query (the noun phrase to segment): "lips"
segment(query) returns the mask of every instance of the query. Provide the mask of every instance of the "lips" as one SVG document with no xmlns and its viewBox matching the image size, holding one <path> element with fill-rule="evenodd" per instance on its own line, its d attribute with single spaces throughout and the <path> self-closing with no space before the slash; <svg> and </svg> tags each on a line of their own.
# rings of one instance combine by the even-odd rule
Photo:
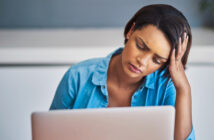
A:
<svg viewBox="0 0 214 140">
<path fill-rule="evenodd" d="M 142 71 L 135 66 L 131 64 L 129 64 L 129 68 L 132 72 L 137 73 L 141 73 Z"/>
</svg>

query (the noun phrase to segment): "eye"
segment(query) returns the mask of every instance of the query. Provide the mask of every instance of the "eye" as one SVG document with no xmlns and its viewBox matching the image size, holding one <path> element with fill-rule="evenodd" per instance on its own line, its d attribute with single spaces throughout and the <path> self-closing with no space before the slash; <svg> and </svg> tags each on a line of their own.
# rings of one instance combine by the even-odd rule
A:
<svg viewBox="0 0 214 140">
<path fill-rule="evenodd" d="M 160 60 L 154 57 L 153 58 L 153 62 L 160 65 L 161 64 Z"/>
<path fill-rule="evenodd" d="M 145 50 L 146 48 L 141 45 L 140 46 L 137 42 L 136 44 L 137 48 L 142 49 L 140 50 Z"/>
</svg>

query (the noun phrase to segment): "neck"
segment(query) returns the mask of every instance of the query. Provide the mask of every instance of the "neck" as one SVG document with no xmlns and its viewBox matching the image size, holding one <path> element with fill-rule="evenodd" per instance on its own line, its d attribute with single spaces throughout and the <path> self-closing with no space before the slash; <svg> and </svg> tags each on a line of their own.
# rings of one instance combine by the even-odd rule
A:
<svg viewBox="0 0 214 140">
<path fill-rule="evenodd" d="M 113 57 L 112 58 L 109 65 L 108 76 L 108 78 L 109 80 L 120 88 L 127 89 L 127 90 L 131 90 L 135 89 L 139 86 L 141 85 L 143 79 L 142 78 L 140 79 L 131 78 L 127 76 L 126 75 L 122 67 L 122 58 L 120 53 L 119 55 L 117 55 Z"/>
</svg>

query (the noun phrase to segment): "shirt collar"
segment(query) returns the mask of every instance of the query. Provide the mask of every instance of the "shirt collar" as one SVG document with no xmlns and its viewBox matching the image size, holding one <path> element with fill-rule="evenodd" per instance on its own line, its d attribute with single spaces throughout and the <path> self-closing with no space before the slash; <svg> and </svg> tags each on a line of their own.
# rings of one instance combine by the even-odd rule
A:
<svg viewBox="0 0 214 140">
<path fill-rule="evenodd" d="M 108 55 L 103 59 L 102 60 L 97 66 L 95 69 L 95 71 L 92 78 L 92 82 L 96 85 L 106 85 L 107 79 L 107 75 L 109 64 L 110 61 L 112 56 L 120 53 L 123 51 L 123 47 L 119 48 L 114 51 Z M 148 75 L 145 78 L 145 83 L 144 81 L 140 87 L 141 90 L 144 86 L 148 88 L 154 89 L 154 83 L 155 73 L 152 73 Z"/>
<path fill-rule="evenodd" d="M 145 87 L 152 89 L 156 88 L 155 87 L 155 82 L 157 78 L 158 80 L 158 77 L 163 76 L 168 68 L 167 66 L 165 69 L 160 72 L 160 69 L 159 69 L 154 72 L 150 74 L 145 77 L 145 82 L 144 81 L 140 87 L 141 88 L 143 88 L 144 84 L 145 84 Z"/>
<path fill-rule="evenodd" d="M 120 53 L 124 50 L 123 49 L 122 47 L 120 48 L 119 48 L 114 51 L 108 55 L 103 59 L 102 60 L 97 66 L 95 69 L 95 71 L 92 78 L 92 82 L 96 85 L 106 85 L 107 77 L 107 75 L 109 64 L 110 61 L 112 56 Z"/>
<path fill-rule="evenodd" d="M 155 74 L 153 73 L 150 74 L 145 77 L 145 83 L 144 81 L 140 87 L 141 90 L 144 86 L 148 88 L 154 89 L 154 80 L 155 76 L 154 78 Z"/>
</svg>

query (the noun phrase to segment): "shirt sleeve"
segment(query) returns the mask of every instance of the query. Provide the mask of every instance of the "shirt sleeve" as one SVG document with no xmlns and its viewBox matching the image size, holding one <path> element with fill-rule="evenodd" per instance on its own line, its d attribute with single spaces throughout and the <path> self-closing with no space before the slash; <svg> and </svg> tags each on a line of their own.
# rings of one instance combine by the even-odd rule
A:
<svg viewBox="0 0 214 140">
<path fill-rule="evenodd" d="M 165 92 L 166 97 L 165 100 L 164 105 L 170 105 L 175 106 L 176 96 L 176 90 L 172 81 L 170 79 L 169 82 L 166 88 L 166 94 Z M 195 140 L 195 133 L 193 128 L 192 126 L 192 130 L 186 139 L 187 140 Z"/>
<path fill-rule="evenodd" d="M 75 92 L 75 76 L 71 70 L 70 68 L 64 75 L 58 86 L 54 97 L 51 105 L 49 109 L 51 110 L 60 109 L 68 109 L 72 108 L 73 102 L 74 104 Z"/>
</svg>

